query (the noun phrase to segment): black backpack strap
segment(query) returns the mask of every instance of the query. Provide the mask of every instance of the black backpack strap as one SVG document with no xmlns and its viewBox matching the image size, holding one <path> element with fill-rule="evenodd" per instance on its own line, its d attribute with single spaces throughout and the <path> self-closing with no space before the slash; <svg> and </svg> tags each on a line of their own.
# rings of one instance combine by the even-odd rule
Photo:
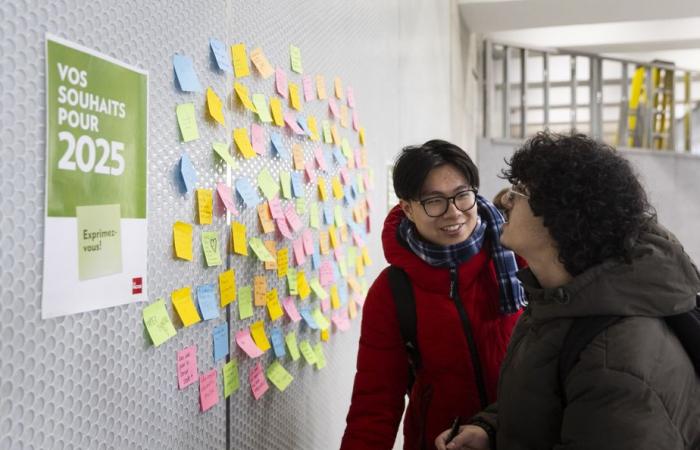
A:
<svg viewBox="0 0 700 450">
<path fill-rule="evenodd" d="M 678 338 L 692 362 L 694 366 L 696 373 L 700 374 L 700 295 L 696 297 L 696 308 L 688 312 L 677 315 L 665 317 L 666 322 Z"/>
<path fill-rule="evenodd" d="M 408 392 L 410 392 L 417 373 L 421 366 L 421 359 L 417 342 L 416 330 L 417 325 L 415 300 L 411 283 L 407 274 L 400 268 L 392 265 L 388 269 L 389 282 L 397 312 L 398 321 L 401 335 L 407 352 L 409 365 L 409 382 L 407 388 Z"/>
<path fill-rule="evenodd" d="M 567 403 L 565 388 L 565 381 L 571 371 L 579 361 L 581 352 L 586 348 L 593 339 L 610 326 L 619 320 L 620 316 L 592 316 L 588 317 L 575 318 L 564 340 L 559 357 L 559 386 L 563 405 Z"/>
</svg>

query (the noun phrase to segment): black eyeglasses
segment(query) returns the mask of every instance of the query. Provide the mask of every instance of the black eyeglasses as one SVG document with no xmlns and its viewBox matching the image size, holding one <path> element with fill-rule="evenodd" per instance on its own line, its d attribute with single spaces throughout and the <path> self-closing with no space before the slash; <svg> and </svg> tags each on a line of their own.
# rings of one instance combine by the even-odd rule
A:
<svg viewBox="0 0 700 450">
<path fill-rule="evenodd" d="M 439 217 L 445 214 L 449 208 L 449 204 L 451 201 L 460 212 L 465 212 L 473 208 L 476 203 L 476 199 L 477 189 L 471 189 L 462 191 L 450 197 L 437 196 L 422 200 L 419 201 L 428 217 Z"/>
</svg>

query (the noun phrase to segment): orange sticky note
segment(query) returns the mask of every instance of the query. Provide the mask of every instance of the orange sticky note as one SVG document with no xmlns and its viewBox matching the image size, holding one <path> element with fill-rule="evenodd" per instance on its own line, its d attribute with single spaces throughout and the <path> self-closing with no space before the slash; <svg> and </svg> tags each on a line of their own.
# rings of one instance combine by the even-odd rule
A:
<svg viewBox="0 0 700 450">
<path fill-rule="evenodd" d="M 253 112 L 257 112 L 255 107 L 252 102 L 250 98 L 248 88 L 244 85 L 236 81 L 234 84 L 234 89 L 242 105 L 247 109 Z"/>
<path fill-rule="evenodd" d="M 241 43 L 231 46 L 231 52 L 234 69 L 234 71 L 236 78 L 240 78 L 248 76 L 250 74 L 250 70 L 248 60 L 246 49 L 244 44 Z"/>
<path fill-rule="evenodd" d="M 289 259 L 288 248 L 284 247 L 277 251 L 277 274 L 279 278 L 286 276 L 288 271 L 288 263 Z"/>
<path fill-rule="evenodd" d="M 319 233 L 319 240 L 320 250 L 322 255 L 327 255 L 329 252 L 329 234 L 326 230 L 321 230 Z"/>
<path fill-rule="evenodd" d="M 248 256 L 247 246 L 246 229 L 245 225 L 237 222 L 233 222 L 231 226 L 232 237 L 233 245 L 233 249 L 234 253 L 246 256 Z"/>
<path fill-rule="evenodd" d="M 341 144 L 341 140 L 338 133 L 337 128 L 335 125 L 331 125 L 331 134 L 333 142 L 336 146 L 340 146 Z M 348 162 L 352 161 L 350 158 Z"/>
<path fill-rule="evenodd" d="M 292 147 L 293 162 L 295 170 L 304 170 L 305 166 L 305 163 L 303 150 L 299 144 L 293 144 Z"/>
<path fill-rule="evenodd" d="M 357 308 L 355 302 L 351 300 L 351 301 L 348 302 L 348 311 L 350 318 L 350 319 L 354 319 L 356 317 L 357 313 Z"/>
<path fill-rule="evenodd" d="M 270 107 L 274 124 L 279 127 L 284 127 L 285 124 L 284 121 L 282 106 L 280 99 L 276 97 L 272 97 L 270 100 Z"/>
<path fill-rule="evenodd" d="M 230 269 L 219 274 L 220 305 L 221 307 L 225 307 L 230 303 L 236 300 L 236 290 L 235 275 L 234 271 Z"/>
<path fill-rule="evenodd" d="M 192 261 L 192 242 L 193 228 L 191 224 L 177 221 L 173 226 L 173 237 L 176 257 L 187 260 Z"/>
<path fill-rule="evenodd" d="M 343 88 L 341 79 L 337 76 L 334 80 L 334 82 L 335 94 L 338 99 L 343 99 Z"/>
<path fill-rule="evenodd" d="M 256 156 L 256 154 L 253 148 L 249 137 L 247 128 L 235 128 L 233 134 L 234 140 L 238 149 L 245 158 L 249 159 Z"/>
<path fill-rule="evenodd" d="M 186 286 L 186 287 L 173 291 L 171 295 L 173 305 L 184 326 L 188 327 L 196 323 L 200 322 L 201 319 L 192 299 L 190 286 Z"/>
<path fill-rule="evenodd" d="M 267 292 L 266 277 L 264 276 L 254 276 L 254 302 L 255 306 L 266 306 L 266 298 L 265 296 Z"/>
<path fill-rule="evenodd" d="M 317 92 L 319 100 L 322 100 L 327 98 L 325 79 L 322 75 L 317 75 L 316 78 L 316 84 Z"/>
<path fill-rule="evenodd" d="M 348 234 L 347 227 L 346 223 L 338 228 L 340 234 L 340 238 L 342 242 L 347 242 L 349 237 Z"/>
<path fill-rule="evenodd" d="M 278 294 L 276 289 L 272 289 L 266 293 L 266 303 L 268 311 L 271 321 L 274 321 L 278 319 L 283 315 L 283 311 L 280 303 L 279 302 Z"/>
<path fill-rule="evenodd" d="M 271 216 L 268 204 L 267 202 L 263 202 L 256 207 L 257 209 L 259 220 L 264 234 L 270 233 L 274 231 L 274 223 Z"/>
<path fill-rule="evenodd" d="M 222 104 L 221 100 L 211 88 L 207 88 L 206 94 L 206 98 L 208 109 L 210 115 L 214 120 L 222 125 L 225 125 Z"/>
<path fill-rule="evenodd" d="M 343 128 L 348 128 L 349 124 L 348 117 L 348 109 L 346 105 L 345 104 L 341 104 L 340 109 L 340 120 L 341 126 L 345 127 Z"/>
<path fill-rule="evenodd" d="M 266 79 L 270 77 L 274 72 L 274 70 L 265 55 L 261 48 L 256 48 L 250 52 L 250 57 L 256 68 L 263 78 Z"/>
<path fill-rule="evenodd" d="M 328 194 L 326 185 L 325 180 L 323 177 L 318 177 L 317 183 L 318 187 L 319 194 L 322 201 L 324 201 L 324 202 L 328 200 Z"/>
<path fill-rule="evenodd" d="M 277 255 L 276 245 L 275 241 L 271 240 L 264 240 L 264 244 L 268 251 L 272 255 Z M 277 270 L 277 261 L 276 259 L 272 261 L 268 261 L 264 262 L 264 266 L 266 270 Z"/>
<path fill-rule="evenodd" d="M 363 293 L 362 292 L 361 287 L 357 281 L 354 277 L 349 277 L 348 279 L 348 283 L 352 290 L 359 294 Z"/>
<path fill-rule="evenodd" d="M 288 84 L 290 103 L 291 107 L 298 111 L 302 111 L 303 109 L 301 102 L 299 91 L 299 87 L 296 83 L 289 82 Z"/>
<path fill-rule="evenodd" d="M 208 189 L 197 189 L 196 193 L 198 208 L 198 212 L 199 224 L 212 224 L 213 199 L 213 194 L 212 190 Z"/>
<path fill-rule="evenodd" d="M 269 350 L 271 347 L 268 339 L 265 332 L 264 326 L 264 322 L 262 320 L 256 322 L 251 325 L 250 329 L 251 335 L 255 343 L 260 350 L 265 351 Z M 263 301 L 263 305 L 265 304 Z"/>
</svg>

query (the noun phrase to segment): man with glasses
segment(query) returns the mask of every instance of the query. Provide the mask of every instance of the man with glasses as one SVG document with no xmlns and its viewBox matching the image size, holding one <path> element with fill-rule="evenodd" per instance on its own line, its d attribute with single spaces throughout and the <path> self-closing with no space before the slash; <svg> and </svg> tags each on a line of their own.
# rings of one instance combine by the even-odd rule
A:
<svg viewBox="0 0 700 450">
<path fill-rule="evenodd" d="M 421 145 L 404 148 L 394 165 L 393 185 L 400 202 L 387 216 L 382 236 L 385 257 L 389 263 L 402 269 L 408 275 L 415 299 L 417 346 L 422 360 L 409 394 L 403 429 L 405 449 L 430 448 L 441 430 L 453 423 L 458 424 L 495 400 L 498 372 L 513 327 L 524 304 L 524 294 L 515 274 L 518 268 L 514 254 L 500 246 L 499 238 L 503 217 L 492 204 L 478 194 L 479 178 L 477 169 L 463 149 L 445 141 L 433 140 Z M 341 449 L 392 449 L 404 406 L 404 400 L 409 382 L 409 363 L 389 282 L 388 270 L 384 270 L 370 288 L 364 307 L 355 382 Z"/>
</svg>

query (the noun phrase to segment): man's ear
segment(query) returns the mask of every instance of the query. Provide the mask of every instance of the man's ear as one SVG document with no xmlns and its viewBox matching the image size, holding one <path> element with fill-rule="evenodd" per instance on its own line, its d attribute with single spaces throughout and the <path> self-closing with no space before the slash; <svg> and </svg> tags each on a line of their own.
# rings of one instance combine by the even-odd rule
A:
<svg viewBox="0 0 700 450">
<path fill-rule="evenodd" d="M 406 200 L 400 199 L 399 204 L 406 217 L 413 222 L 415 222 L 414 218 L 413 217 L 412 204 Z"/>
</svg>

